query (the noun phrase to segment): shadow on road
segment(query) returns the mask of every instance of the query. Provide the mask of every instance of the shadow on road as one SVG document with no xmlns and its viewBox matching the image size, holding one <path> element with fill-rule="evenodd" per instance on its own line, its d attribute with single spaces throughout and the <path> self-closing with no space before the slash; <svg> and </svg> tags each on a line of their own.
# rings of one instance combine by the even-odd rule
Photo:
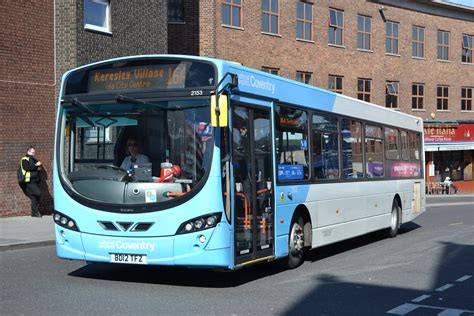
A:
<svg viewBox="0 0 474 316">
<path fill-rule="evenodd" d="M 70 273 L 69 275 L 75 277 L 127 282 L 158 284 L 190 287 L 222 288 L 235 287 L 285 271 L 280 262 L 276 261 L 271 263 L 258 265 L 237 271 L 229 272 L 217 271 L 209 269 L 188 268 L 178 267 L 149 266 L 106 264 L 108 263 L 92 263 Z M 353 249 L 373 243 L 384 239 L 380 233 L 374 233 L 319 248 L 306 254 L 305 260 L 313 262 Z M 406 223 L 400 228 L 399 233 L 404 234 L 420 227 L 420 226 L 414 223 Z"/>
<path fill-rule="evenodd" d="M 220 288 L 236 287 L 249 282 L 260 279 L 279 273 L 284 269 L 275 262 L 263 266 L 259 265 L 242 270 L 231 272 L 216 271 L 211 269 L 206 269 L 175 267 L 151 266 L 124 265 L 95 263 L 87 265 L 69 274 L 70 276 L 115 281 L 169 285 L 189 287 Z"/>
<path fill-rule="evenodd" d="M 398 315 L 439 315 L 444 311 L 446 315 L 472 315 L 453 308 L 459 308 L 472 311 L 474 307 L 474 294 L 470 285 L 467 291 L 462 290 L 462 284 L 456 280 L 468 274 L 473 275 L 474 269 L 472 265 L 474 258 L 474 246 L 450 243 L 440 243 L 443 248 L 436 274 L 434 274 L 430 288 L 421 290 L 377 285 L 372 285 L 369 280 L 365 283 L 357 283 L 347 282 L 333 275 L 327 275 L 321 274 L 314 277 L 315 286 L 307 294 L 284 311 L 282 315 L 305 315 L 309 313 L 313 315 L 382 315 L 391 310 Z M 447 292 L 448 301 L 441 297 L 444 293 L 435 289 L 447 284 L 454 284 L 450 294 Z M 415 299 L 424 295 L 430 295 L 430 299 L 425 300 L 421 303 L 417 303 Z M 389 273 L 395 275 L 401 272 L 394 268 Z M 392 309 L 403 306 L 398 312 Z M 409 304 L 414 309 L 409 311 Z M 471 278 L 469 285 L 473 282 Z"/>
</svg>

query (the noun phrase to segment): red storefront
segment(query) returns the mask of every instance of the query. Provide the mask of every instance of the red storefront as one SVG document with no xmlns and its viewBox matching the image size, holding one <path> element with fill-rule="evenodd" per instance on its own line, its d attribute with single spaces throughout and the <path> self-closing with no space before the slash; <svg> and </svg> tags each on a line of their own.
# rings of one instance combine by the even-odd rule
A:
<svg viewBox="0 0 474 316">
<path fill-rule="evenodd" d="M 474 193 L 474 121 L 455 121 L 451 122 L 424 122 L 424 131 L 426 174 L 426 182 L 442 182 L 448 176 L 452 179 L 459 188 L 459 193 Z"/>
</svg>

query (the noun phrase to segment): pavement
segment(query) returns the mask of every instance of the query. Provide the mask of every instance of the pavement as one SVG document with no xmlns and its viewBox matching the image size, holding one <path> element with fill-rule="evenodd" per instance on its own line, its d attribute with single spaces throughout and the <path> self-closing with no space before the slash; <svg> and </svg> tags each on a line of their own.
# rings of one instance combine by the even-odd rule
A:
<svg viewBox="0 0 474 316">
<path fill-rule="evenodd" d="M 54 222 L 51 215 L 47 215 L 38 218 L 27 216 L 10 217 L 0 218 L 0 252 L 8 250 L 29 248 L 53 245 L 55 244 Z M 455 195 L 426 195 L 427 206 L 432 206 L 460 204 L 474 204 L 474 195 L 459 194 Z"/>
</svg>

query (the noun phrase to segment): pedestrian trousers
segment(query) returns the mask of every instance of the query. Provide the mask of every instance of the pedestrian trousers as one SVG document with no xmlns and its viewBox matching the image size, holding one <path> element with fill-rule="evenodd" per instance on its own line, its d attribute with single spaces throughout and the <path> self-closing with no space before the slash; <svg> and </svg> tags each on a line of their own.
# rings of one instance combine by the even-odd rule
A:
<svg viewBox="0 0 474 316">
<path fill-rule="evenodd" d="M 26 192 L 31 201 L 31 213 L 32 215 L 39 214 L 39 204 L 41 195 L 41 191 L 37 183 L 31 182 L 26 184 Z"/>
</svg>

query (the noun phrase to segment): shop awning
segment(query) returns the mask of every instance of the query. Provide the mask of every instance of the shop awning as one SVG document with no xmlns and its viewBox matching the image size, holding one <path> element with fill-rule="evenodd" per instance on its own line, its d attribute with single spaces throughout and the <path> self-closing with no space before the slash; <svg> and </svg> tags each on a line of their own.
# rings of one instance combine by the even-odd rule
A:
<svg viewBox="0 0 474 316">
<path fill-rule="evenodd" d="M 474 150 L 474 142 L 453 142 L 449 143 L 425 143 L 424 145 L 424 149 L 426 152 L 441 151 L 451 151 L 470 150 Z"/>
</svg>

